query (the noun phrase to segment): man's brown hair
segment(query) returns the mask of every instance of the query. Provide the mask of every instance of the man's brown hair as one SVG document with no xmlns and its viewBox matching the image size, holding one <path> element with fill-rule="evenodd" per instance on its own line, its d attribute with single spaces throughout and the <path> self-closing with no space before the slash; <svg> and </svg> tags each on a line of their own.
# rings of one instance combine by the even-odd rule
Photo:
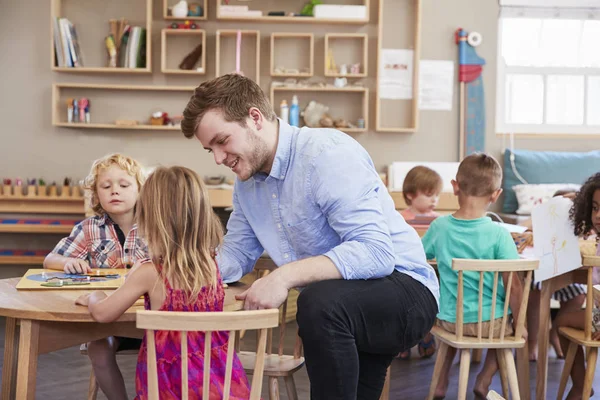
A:
<svg viewBox="0 0 600 400">
<path fill-rule="evenodd" d="M 193 138 L 202 119 L 208 110 L 217 109 L 222 111 L 224 119 L 229 122 L 236 122 L 245 127 L 245 123 L 250 108 L 255 107 L 264 115 L 267 120 L 272 121 L 277 119 L 269 100 L 258 84 L 248 78 L 238 74 L 227 74 L 208 81 L 204 82 L 196 88 L 183 113 L 184 118 L 181 123 L 181 130 L 187 138 Z"/>
<path fill-rule="evenodd" d="M 403 185 L 403 196 L 406 204 L 410 206 L 412 202 L 407 195 L 417 195 L 417 193 L 423 193 L 427 195 L 439 194 L 443 187 L 443 182 L 441 176 L 436 171 L 424 166 L 416 166 L 409 171 L 404 180 Z"/>
<path fill-rule="evenodd" d="M 456 178 L 460 191 L 467 196 L 482 197 L 491 195 L 500 188 L 502 179 L 502 170 L 500 165 L 495 158 L 485 153 L 476 153 L 466 157 L 460 164 L 458 170 Z"/>
</svg>

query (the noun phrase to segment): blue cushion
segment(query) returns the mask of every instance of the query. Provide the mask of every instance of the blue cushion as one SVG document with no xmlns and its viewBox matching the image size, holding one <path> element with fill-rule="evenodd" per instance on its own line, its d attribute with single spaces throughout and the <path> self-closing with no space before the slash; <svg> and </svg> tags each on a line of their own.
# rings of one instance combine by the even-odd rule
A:
<svg viewBox="0 0 600 400">
<path fill-rule="evenodd" d="M 546 151 L 514 150 L 514 166 L 516 170 L 526 182 L 530 184 L 553 183 L 569 183 L 582 184 L 592 175 L 600 171 L 600 151 L 580 152 L 560 152 Z M 503 213 L 514 213 L 518 207 L 518 203 L 512 187 L 523 183 L 516 175 L 511 164 L 510 157 L 511 151 L 507 148 L 504 155 L 504 173 L 503 184 L 504 194 Z"/>
</svg>

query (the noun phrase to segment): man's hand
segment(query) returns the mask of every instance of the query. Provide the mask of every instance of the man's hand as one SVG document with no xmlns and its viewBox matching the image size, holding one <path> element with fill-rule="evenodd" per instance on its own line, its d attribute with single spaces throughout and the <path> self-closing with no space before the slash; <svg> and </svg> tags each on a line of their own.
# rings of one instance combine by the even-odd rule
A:
<svg viewBox="0 0 600 400">
<path fill-rule="evenodd" d="M 255 281 L 250 288 L 241 294 L 236 296 L 236 300 L 244 300 L 244 310 L 254 310 L 278 308 L 287 298 L 289 290 L 284 281 L 279 276 L 278 271 L 273 271 L 268 275 Z"/>
<path fill-rule="evenodd" d="M 91 268 L 87 261 L 81 259 L 73 258 L 67 261 L 64 265 L 64 272 L 71 274 L 83 274 L 91 272 Z"/>
</svg>

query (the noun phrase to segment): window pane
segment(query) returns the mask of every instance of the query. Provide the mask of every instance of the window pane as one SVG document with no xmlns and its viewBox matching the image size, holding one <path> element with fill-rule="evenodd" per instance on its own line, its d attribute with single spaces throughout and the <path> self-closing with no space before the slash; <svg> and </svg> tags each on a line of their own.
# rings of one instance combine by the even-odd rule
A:
<svg viewBox="0 0 600 400">
<path fill-rule="evenodd" d="M 551 124 L 559 124 L 578 125 L 583 124 L 584 90 L 584 77 L 580 75 L 548 75 L 547 80 L 546 107 L 546 123 Z"/>
<path fill-rule="evenodd" d="M 600 125 L 600 76 L 588 76 L 587 83 L 587 125 Z"/>
<path fill-rule="evenodd" d="M 600 21 L 596 20 L 586 20 L 583 25 L 583 33 L 580 48 L 581 66 L 599 68 L 600 66 L 600 53 L 599 49 L 600 37 Z"/>
<path fill-rule="evenodd" d="M 541 124 L 543 120 L 543 99 L 544 85 L 542 75 L 510 74 L 506 76 L 505 119 L 506 123 L 513 124 Z"/>
<path fill-rule="evenodd" d="M 541 29 L 541 19 L 525 18 L 502 18 L 502 52 L 506 65 L 513 66 L 532 66 L 537 64 L 539 51 L 539 37 Z"/>
<path fill-rule="evenodd" d="M 536 65 L 551 67 L 576 67 L 580 65 L 579 54 L 579 44 L 581 39 L 582 21 L 578 20 L 554 19 L 543 19 L 540 38 L 540 57 Z"/>
</svg>

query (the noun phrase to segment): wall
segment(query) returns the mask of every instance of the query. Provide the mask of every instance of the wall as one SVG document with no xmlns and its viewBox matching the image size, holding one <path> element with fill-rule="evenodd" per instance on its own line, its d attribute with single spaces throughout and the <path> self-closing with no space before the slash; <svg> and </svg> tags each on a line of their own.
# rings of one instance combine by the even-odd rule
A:
<svg viewBox="0 0 600 400">
<path fill-rule="evenodd" d="M 0 115 L 3 127 L 0 149 L 0 176 L 44 177 L 48 180 L 60 179 L 67 174 L 79 179 L 86 174 L 93 159 L 113 151 L 128 153 L 148 164 L 182 164 L 193 168 L 206 175 L 231 174 L 226 168 L 216 166 L 211 157 L 202 150 L 198 142 L 190 142 L 177 132 L 99 131 L 56 128 L 51 126 L 51 82 L 77 82 L 194 85 L 201 81 L 197 78 L 172 79 L 161 74 L 159 62 L 160 49 L 159 30 L 168 24 L 162 20 L 159 1 L 154 1 L 153 74 L 148 76 L 66 74 L 49 71 L 49 1 L 27 0 L 0 0 L 0 30 L 1 36 L 0 86 L 3 94 L 0 100 Z M 494 134 L 496 49 L 498 5 L 493 0 L 423 0 L 422 18 L 422 59 L 456 60 L 456 47 L 453 40 L 453 32 L 458 26 L 483 33 L 484 42 L 477 52 L 488 61 L 483 74 L 486 93 L 487 131 L 487 149 L 499 157 L 503 140 Z M 456 87 L 453 111 L 421 111 L 419 131 L 412 134 L 382 133 L 370 132 L 352 135 L 369 151 L 379 169 L 395 160 L 416 161 L 455 161 L 458 156 L 458 97 Z M 268 33 L 274 31 L 313 29 L 320 36 L 329 29 L 342 32 L 367 32 L 370 36 L 370 75 L 376 71 L 376 24 L 363 27 L 334 27 L 315 25 L 291 25 L 263 24 L 262 47 L 266 54 L 261 58 L 262 86 L 268 90 Z M 600 138 L 590 139 L 517 139 L 517 147 L 532 149 L 577 151 L 600 147 Z M 209 39 L 208 57 L 209 75 L 214 72 L 214 34 Z M 253 28 L 252 24 L 231 24 L 219 24 L 219 28 Z M 317 50 L 315 69 L 316 74 L 322 73 L 322 55 Z M 377 0 L 372 0 L 371 21 L 377 20 Z M 203 25 L 213 33 L 217 22 L 210 22 Z M 370 126 L 374 127 L 374 107 L 370 106 Z M 215 9 L 209 5 L 209 18 L 214 19 Z M 374 79 L 368 79 L 368 85 L 374 89 Z M 397 0 L 400 7 L 408 0 Z"/>
</svg>

